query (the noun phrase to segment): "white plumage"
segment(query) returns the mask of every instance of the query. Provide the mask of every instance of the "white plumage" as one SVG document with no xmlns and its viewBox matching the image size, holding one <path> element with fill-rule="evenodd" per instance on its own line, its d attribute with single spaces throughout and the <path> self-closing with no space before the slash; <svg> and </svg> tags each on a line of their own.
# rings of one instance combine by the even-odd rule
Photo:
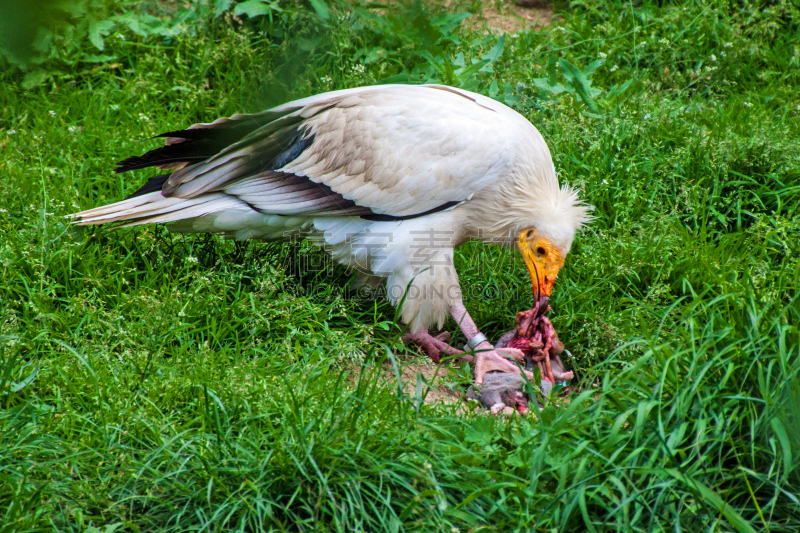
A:
<svg viewBox="0 0 800 533">
<path fill-rule="evenodd" d="M 166 146 L 122 162 L 117 172 L 150 166 L 171 169 L 173 173 L 154 178 L 130 199 L 76 214 L 79 225 L 124 221 L 129 225 L 171 223 L 173 232 L 220 232 L 238 239 L 279 239 L 298 233 L 323 242 L 337 261 L 386 280 L 388 295 L 396 304 L 408 290 L 401 315 L 415 333 L 435 324 L 441 327 L 449 309 L 461 303 L 457 272 L 453 267 L 453 248 L 473 238 L 511 246 L 526 229 L 533 229 L 563 262 L 577 229 L 588 219 L 588 207 L 579 202 L 575 190 L 559 187 L 550 152 L 540 133 L 524 117 L 502 104 L 475 93 L 438 85 L 414 86 L 388 85 L 336 91 L 298 100 L 255 115 L 239 115 L 165 134 Z"/>
</svg>

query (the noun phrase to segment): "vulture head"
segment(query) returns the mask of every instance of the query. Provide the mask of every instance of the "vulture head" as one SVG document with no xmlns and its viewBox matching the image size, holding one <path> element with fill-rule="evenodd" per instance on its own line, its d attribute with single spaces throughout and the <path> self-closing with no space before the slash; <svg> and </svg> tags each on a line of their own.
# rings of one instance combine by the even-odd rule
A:
<svg viewBox="0 0 800 533">
<path fill-rule="evenodd" d="M 559 270 L 563 266 L 566 252 L 555 245 L 535 228 L 528 228 L 519 235 L 518 246 L 533 284 L 534 301 L 538 301 L 546 304 L 545 298 L 549 298 Z M 542 309 L 547 307 L 543 304 Z"/>
<path fill-rule="evenodd" d="M 577 231 L 591 220 L 590 211 L 594 208 L 580 200 L 576 189 L 565 185 L 560 187 L 550 154 L 542 138 L 539 145 L 545 147 L 539 154 L 538 165 L 532 165 L 520 176 L 507 181 L 506 186 L 498 195 L 501 202 L 509 207 L 496 215 L 495 229 L 502 234 L 508 246 L 516 244 L 532 280 L 534 304 L 539 303 L 541 309 L 545 310 L 559 271 L 563 266 Z"/>
</svg>

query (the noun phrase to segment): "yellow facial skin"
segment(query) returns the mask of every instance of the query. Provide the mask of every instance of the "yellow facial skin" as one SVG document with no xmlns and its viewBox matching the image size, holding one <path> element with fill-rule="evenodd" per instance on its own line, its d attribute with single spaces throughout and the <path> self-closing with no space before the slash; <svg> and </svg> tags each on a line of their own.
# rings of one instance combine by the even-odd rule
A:
<svg viewBox="0 0 800 533">
<path fill-rule="evenodd" d="M 550 296 L 559 269 L 563 266 L 565 258 L 551 243 L 534 229 L 528 229 L 519 234 L 518 246 L 530 275 L 533 285 L 534 302 L 538 301 L 542 296 Z"/>
</svg>

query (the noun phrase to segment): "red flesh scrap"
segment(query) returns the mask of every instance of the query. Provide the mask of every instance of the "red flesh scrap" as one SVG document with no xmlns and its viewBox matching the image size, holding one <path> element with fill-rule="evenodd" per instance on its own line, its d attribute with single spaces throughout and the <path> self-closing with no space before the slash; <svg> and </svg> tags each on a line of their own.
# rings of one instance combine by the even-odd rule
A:
<svg viewBox="0 0 800 533">
<path fill-rule="evenodd" d="M 504 347 L 520 349 L 528 357 L 540 367 L 542 378 L 554 384 L 557 380 L 572 379 L 572 372 L 554 372 L 551 358 L 556 359 L 558 367 L 563 368 L 559 356 L 564 350 L 564 345 L 560 342 L 552 324 L 544 314 L 551 310 L 546 296 L 535 303 L 533 309 L 518 313 L 516 319 L 517 327 L 510 339 L 504 342 L 508 334 L 497 344 L 499 348 L 501 343 Z"/>
</svg>

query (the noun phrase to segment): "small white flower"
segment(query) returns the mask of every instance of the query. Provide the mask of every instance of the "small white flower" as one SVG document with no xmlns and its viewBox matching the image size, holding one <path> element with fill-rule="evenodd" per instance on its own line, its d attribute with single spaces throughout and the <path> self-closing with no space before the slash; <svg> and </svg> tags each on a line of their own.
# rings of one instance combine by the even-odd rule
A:
<svg viewBox="0 0 800 533">
<path fill-rule="evenodd" d="M 612 73 L 616 71 L 619 67 L 616 65 L 615 65 L 610 69 L 610 73 L 611 71 Z"/>
<path fill-rule="evenodd" d="M 196 257 L 192 256 L 188 256 L 186 259 L 187 262 L 192 263 L 198 263 L 198 259 Z"/>
<path fill-rule="evenodd" d="M 68 129 L 68 130 L 70 133 L 74 133 L 78 131 L 78 128 L 75 126 L 70 126 Z"/>
<path fill-rule="evenodd" d="M 607 185 L 608 185 L 608 183 L 607 179 L 603 179 L 602 182 L 602 184 Z"/>
<path fill-rule="evenodd" d="M 320 80 L 321 82 L 326 85 L 330 85 L 332 82 L 332 78 L 329 76 L 324 76 L 320 78 Z"/>
<path fill-rule="evenodd" d="M 122 34 L 117 34 L 117 38 L 124 41 L 125 39 L 124 35 Z"/>
<path fill-rule="evenodd" d="M 7 135 L 14 135 L 18 132 L 14 129 L 12 129 L 7 131 Z"/>
<path fill-rule="evenodd" d="M 364 73 L 365 73 L 366 69 L 364 65 L 360 64 L 357 64 L 350 68 L 354 74 L 360 75 Z"/>
<path fill-rule="evenodd" d="M 663 38 L 658 41 L 660 44 L 669 45 L 670 43 L 669 39 L 665 38 Z"/>
<path fill-rule="evenodd" d="M 744 102 L 743 104 L 744 106 L 749 108 L 753 106 L 753 104 L 749 102 Z"/>
<path fill-rule="evenodd" d="M 646 113 L 643 118 L 645 119 L 643 120 L 647 120 L 651 118 L 651 115 L 648 113 Z"/>
<path fill-rule="evenodd" d="M 139 120 L 144 121 L 150 121 L 150 118 L 141 113 L 138 114 Z"/>
<path fill-rule="evenodd" d="M 512 39 L 516 39 L 520 36 L 516 33 L 513 33 L 511 36 Z"/>
<path fill-rule="evenodd" d="M 598 53 L 598 55 L 600 58 L 606 58 L 607 56 L 607 54 L 603 52 Z"/>
<path fill-rule="evenodd" d="M 733 43 L 731 42 L 727 42 L 722 45 L 726 48 L 731 48 L 733 47 Z"/>
<path fill-rule="evenodd" d="M 50 116 L 55 118 L 57 115 L 58 114 L 54 111 L 52 110 L 50 111 L 49 112 Z"/>
<path fill-rule="evenodd" d="M 717 60 L 716 56 L 713 54 L 711 54 L 710 58 L 712 62 L 716 62 Z"/>
</svg>

